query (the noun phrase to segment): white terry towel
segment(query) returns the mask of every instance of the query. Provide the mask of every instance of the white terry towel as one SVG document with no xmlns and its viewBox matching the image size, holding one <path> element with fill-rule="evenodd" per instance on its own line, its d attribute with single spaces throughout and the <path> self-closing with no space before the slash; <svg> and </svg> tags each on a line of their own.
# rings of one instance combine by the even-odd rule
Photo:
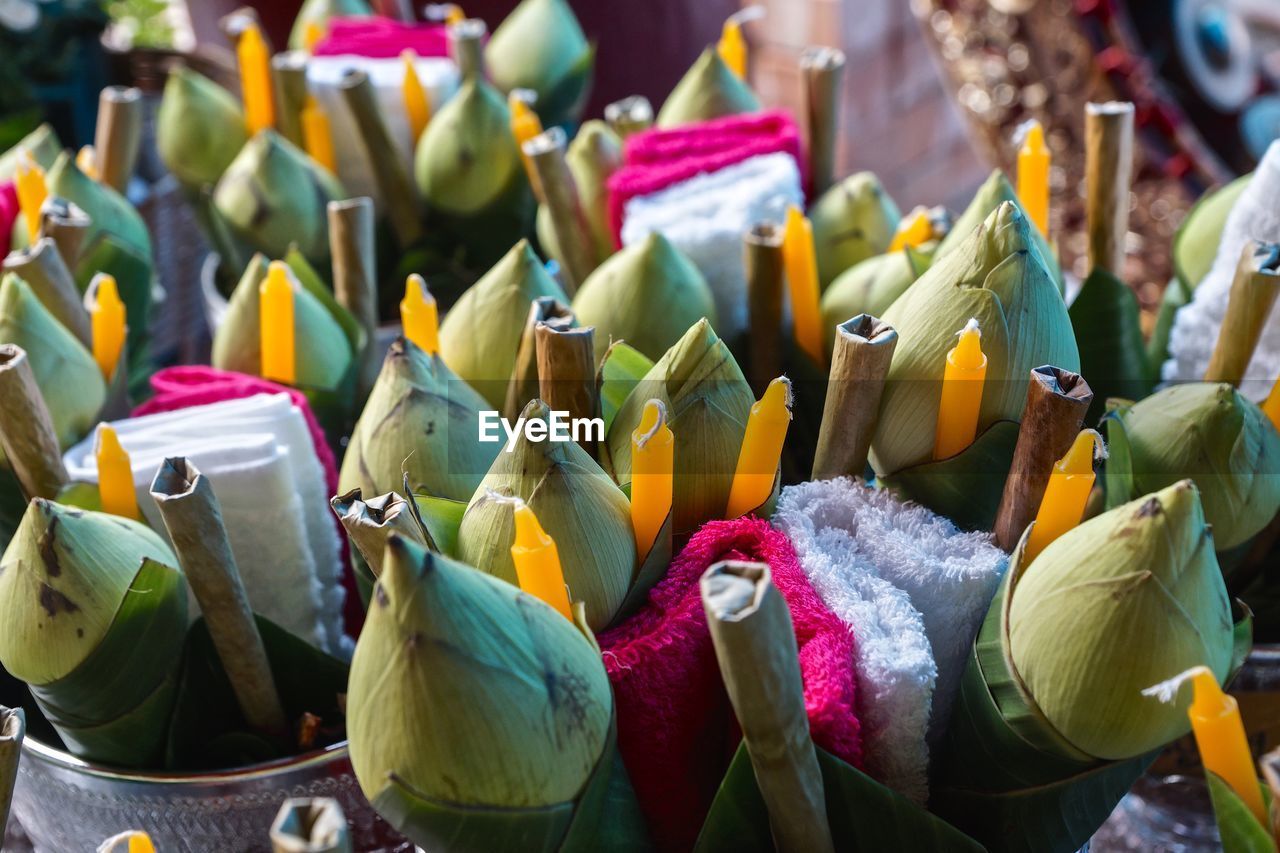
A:
<svg viewBox="0 0 1280 853">
<path fill-rule="evenodd" d="M 366 72 L 373 87 L 384 119 L 410 176 L 414 175 L 413 160 L 417 140 L 411 139 L 411 132 L 403 104 L 402 85 L 404 73 L 400 58 L 373 58 L 350 55 L 312 57 L 307 64 L 307 79 L 309 89 L 329 118 L 338 174 L 349 196 L 371 196 L 379 212 L 383 210 L 383 200 L 378 192 L 371 165 L 365 153 L 356 122 L 338 88 L 339 82 L 348 69 L 357 68 Z M 413 63 L 434 115 L 458 89 L 460 77 L 457 67 L 451 59 L 443 57 L 420 57 Z"/>
<path fill-rule="evenodd" d="M 725 338 L 745 331 L 747 324 L 747 301 L 743 238 L 750 228 L 763 221 L 784 222 L 788 206 L 804 206 L 804 198 L 798 169 L 792 156 L 784 151 L 749 158 L 719 170 L 701 174 L 647 196 L 631 198 L 625 205 L 621 238 L 624 247 L 643 240 L 651 232 L 661 232 L 694 262 L 706 279 L 712 291 L 718 316 L 716 332 Z"/>
<path fill-rule="evenodd" d="M 1212 268 L 1194 291 L 1192 301 L 1178 311 L 1170 336 L 1170 357 L 1162 367 L 1162 379 L 1167 382 L 1199 381 L 1203 379 L 1225 315 L 1234 274 L 1245 245 L 1250 239 L 1273 243 L 1280 242 L 1280 140 L 1272 143 L 1228 216 Z M 1280 375 L 1280 301 L 1272 309 L 1240 387 L 1242 394 L 1260 403 Z"/>
</svg>

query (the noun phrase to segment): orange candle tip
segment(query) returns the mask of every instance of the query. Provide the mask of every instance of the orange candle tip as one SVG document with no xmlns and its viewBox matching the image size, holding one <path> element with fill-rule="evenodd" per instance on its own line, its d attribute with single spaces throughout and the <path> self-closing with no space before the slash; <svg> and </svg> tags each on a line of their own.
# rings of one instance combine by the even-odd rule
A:
<svg viewBox="0 0 1280 853">
<path fill-rule="evenodd" d="M 86 144 L 81 147 L 77 153 L 75 162 L 78 169 L 83 173 L 94 180 L 99 182 L 100 178 L 96 162 L 96 152 L 94 146 L 90 144 Z"/>
<path fill-rule="evenodd" d="M 980 325 L 976 318 L 970 318 L 963 329 L 958 334 L 958 343 L 952 352 L 951 357 L 956 365 L 962 369 L 971 370 L 979 369 L 986 365 L 987 358 L 981 349 L 981 332 Z"/>
<path fill-rule="evenodd" d="M 542 600 L 572 621 L 572 609 L 555 540 L 543 528 L 532 509 L 520 497 L 507 497 L 490 492 L 490 498 L 509 502 L 514 505 L 514 541 L 510 549 L 520 588 L 525 592 Z"/>
<path fill-rule="evenodd" d="M 1028 216 L 1045 236 L 1049 234 L 1049 216 L 1051 152 L 1047 146 L 1043 126 L 1033 118 L 1020 129 L 1021 143 L 1017 157 L 1017 195 Z"/>
<path fill-rule="evenodd" d="M 401 316 L 405 337 L 429 355 L 435 355 L 439 350 L 439 338 L 438 310 L 436 301 L 430 293 L 422 276 L 415 273 L 406 277 L 405 294 L 400 304 Z"/>
<path fill-rule="evenodd" d="M 1174 685 L 1190 678 L 1193 686 L 1193 698 L 1187 712 L 1204 768 L 1220 777 L 1235 793 L 1263 826 L 1270 826 L 1250 749 L 1236 699 L 1223 691 L 1215 675 L 1207 666 L 1197 666 L 1176 678 Z"/>
<path fill-rule="evenodd" d="M 900 251 L 907 247 L 917 247 L 931 239 L 933 235 L 933 225 L 927 210 L 923 208 L 918 208 L 901 222 L 889 247 L 887 253 L 892 253 Z"/>
<path fill-rule="evenodd" d="M 981 349 L 981 328 L 976 318 L 971 318 L 959 332 L 956 346 L 947 353 L 935 432 L 934 459 L 944 459 L 956 455 L 971 445 L 976 437 L 988 359 Z"/>
<path fill-rule="evenodd" d="M 237 40 L 236 53 L 239 67 L 246 124 L 251 136 L 264 129 L 273 127 L 275 123 L 275 114 L 273 86 L 270 64 L 270 51 L 257 23 L 249 23 L 241 32 Z"/>
<path fill-rule="evenodd" d="M 125 343 L 127 332 L 127 316 L 126 307 L 119 295 L 116 280 L 110 274 L 98 273 L 90 283 L 93 304 L 90 309 L 92 350 L 95 359 L 106 380 L 110 382 L 115 373 Z"/>
<path fill-rule="evenodd" d="M 325 37 L 325 28 L 320 22 L 314 21 L 310 21 L 306 23 L 303 40 L 305 50 L 309 53 L 313 53 L 315 46 Z"/>
<path fill-rule="evenodd" d="M 1087 429 L 1079 432 L 1065 455 L 1053 465 L 1023 556 L 1024 562 L 1030 563 L 1052 542 L 1078 525 L 1083 517 L 1089 496 L 1096 479 L 1094 468 L 1095 460 L 1104 455 L 1104 446 L 1101 436 L 1096 430 Z"/>
<path fill-rule="evenodd" d="M 38 239 L 40 228 L 41 209 L 48 195 L 48 191 L 44 171 L 35 161 L 27 150 L 23 149 L 19 153 L 14 175 L 15 191 L 18 198 L 19 207 L 27 227 L 29 241 L 33 243 Z"/>
<path fill-rule="evenodd" d="M 1094 469 L 1094 462 L 1102 446 L 1102 437 L 1096 430 L 1090 429 L 1081 430 L 1063 458 L 1056 463 L 1055 468 L 1058 472 L 1068 476 L 1093 474 Z"/>
<path fill-rule="evenodd" d="M 788 206 L 784 228 L 783 247 L 783 262 L 788 284 L 792 310 L 793 336 L 796 343 L 819 369 L 825 368 L 826 347 L 822 324 L 816 257 L 811 223 L 797 206 Z"/>
<path fill-rule="evenodd" d="M 411 142 L 415 147 L 430 120 L 431 113 L 429 99 L 418 74 L 416 66 L 417 55 L 413 50 L 407 49 L 400 56 L 404 71 L 402 86 L 402 97 L 411 134 Z"/>
<path fill-rule="evenodd" d="M 304 149 L 311 158 L 331 173 L 336 173 L 336 158 L 334 153 L 330 123 L 327 115 L 312 95 L 308 94 L 300 112 Z"/>
<path fill-rule="evenodd" d="M 291 385 L 296 382 L 294 296 L 292 274 L 288 266 L 282 261 L 271 261 L 266 278 L 259 287 L 261 375 L 265 378 Z"/>
<path fill-rule="evenodd" d="M 1264 402 L 1262 408 L 1275 428 L 1280 432 L 1280 379 L 1278 379 L 1273 386 L 1268 396 Z"/>
<path fill-rule="evenodd" d="M 130 457 L 121 444 L 115 430 L 109 424 L 103 423 L 98 426 L 95 436 L 95 455 L 98 471 L 101 506 L 103 512 L 136 520 L 140 518 L 134 486 Z"/>
<path fill-rule="evenodd" d="M 788 428 L 790 423 L 793 399 L 791 382 L 786 376 L 773 379 L 762 396 L 752 407 L 747 422 L 725 514 L 725 518 L 737 518 L 763 505 L 771 494 Z"/>
<path fill-rule="evenodd" d="M 631 517 L 638 555 L 643 559 L 651 548 L 671 512 L 673 489 L 674 436 L 667 424 L 667 411 L 664 403 L 657 399 L 650 399 L 645 404 L 638 427 L 632 433 L 631 440 L 632 446 Z"/>
</svg>

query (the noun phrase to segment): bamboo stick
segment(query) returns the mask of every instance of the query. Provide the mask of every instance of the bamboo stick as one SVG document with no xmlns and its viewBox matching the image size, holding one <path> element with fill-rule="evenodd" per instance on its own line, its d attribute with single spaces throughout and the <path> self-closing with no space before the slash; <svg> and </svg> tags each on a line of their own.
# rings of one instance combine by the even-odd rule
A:
<svg viewBox="0 0 1280 853">
<path fill-rule="evenodd" d="M 860 314 L 838 326 L 827 392 L 815 454 L 812 479 L 821 480 L 847 475 L 862 476 L 865 472 L 871 440 L 876 428 L 883 389 L 898 339 L 896 329 L 869 314 Z"/>
<path fill-rule="evenodd" d="M 165 458 L 149 490 L 157 505 L 183 571 L 200 606 L 212 640 L 247 723 L 256 730 L 281 735 L 289 728 L 266 653 L 227 536 L 218 502 L 207 479 L 186 458 Z"/>
<path fill-rule="evenodd" d="M 301 113 L 308 95 L 306 75 L 308 56 L 304 51 L 291 51 L 276 53 L 271 60 L 271 67 L 276 108 L 276 128 L 283 136 L 300 149 L 306 150 L 302 131 Z"/>
<path fill-rule="evenodd" d="M 650 101 L 642 95 L 633 95 L 611 103 L 606 106 L 604 112 L 605 121 L 623 141 L 631 135 L 651 128 L 654 120 L 654 112 Z"/>
<path fill-rule="evenodd" d="M 532 301 L 527 321 L 523 329 L 504 407 L 504 415 L 513 421 L 517 418 L 529 401 L 539 396 L 539 388 L 536 337 L 536 328 L 541 322 L 560 332 L 573 327 L 575 318 L 570 308 L 552 297 L 537 297 Z"/>
<path fill-rule="evenodd" d="M 360 354 L 359 398 L 363 399 L 373 386 L 379 372 L 383 354 L 377 350 L 376 342 L 378 319 L 377 298 L 375 212 L 372 200 L 368 196 L 329 202 L 327 208 L 334 291 L 337 301 L 355 317 L 365 331 L 365 345 Z"/>
<path fill-rule="evenodd" d="M 54 499 L 69 480 L 62 458 L 59 442 L 46 403 L 34 377 L 26 352 L 14 344 L 0 344 L 0 446 L 26 497 Z"/>
<path fill-rule="evenodd" d="M 1243 248 L 1231 287 L 1226 310 L 1204 378 L 1208 382 L 1225 382 L 1238 386 L 1243 379 L 1280 291 L 1280 245 L 1250 241 Z"/>
<path fill-rule="evenodd" d="M 70 269 L 75 269 L 79 261 L 84 239 L 91 225 L 91 221 L 86 212 L 73 203 L 61 198 L 51 197 L 42 205 L 40 234 L 53 240 L 66 266 Z"/>
<path fill-rule="evenodd" d="M 337 800 L 327 798 L 291 798 L 284 801 L 270 828 L 270 837 L 274 853 L 351 853 L 352 847 L 347 821 Z"/>
<path fill-rule="evenodd" d="M 363 500 L 360 488 L 342 495 L 333 497 L 330 502 L 350 540 L 359 552 L 375 577 L 380 575 L 387 539 L 395 533 L 422 546 L 437 550 L 418 523 L 407 500 L 395 491 Z"/>
<path fill-rule="evenodd" d="M 1122 278 L 1125 253 L 1124 245 L 1129 223 L 1129 203 L 1133 158 L 1134 124 L 1134 104 L 1125 102 L 1087 103 L 1085 127 L 1086 165 L 1086 209 L 1089 269 L 1101 267 Z"/>
<path fill-rule="evenodd" d="M 524 143 L 522 149 L 537 177 L 537 183 L 554 229 L 562 258 L 562 272 L 567 294 L 571 296 L 598 264 L 593 237 L 581 201 L 576 183 L 566 161 L 567 137 L 563 128 L 553 127 Z"/>
<path fill-rule="evenodd" d="M 599 393 L 596 379 L 594 349 L 594 327 L 581 327 L 561 330 L 545 323 L 539 323 L 535 328 L 535 335 L 540 397 L 552 411 L 565 411 L 572 418 L 598 418 L 600 408 Z M 596 443 L 587 430 L 587 439 L 579 443 L 595 458 L 597 450 Z"/>
<path fill-rule="evenodd" d="M 32 245 L 9 254 L 3 261 L 3 271 L 15 273 L 27 283 L 46 309 L 87 348 L 92 348 L 91 321 L 76 283 L 55 242 L 47 236 L 42 236 Z"/>
<path fill-rule="evenodd" d="M 700 580 L 701 597 L 723 681 L 733 707 L 769 817 L 774 842 L 779 853 L 820 853 L 834 850 L 826 812 L 824 784 L 809 729 L 793 625 L 784 599 L 773 585 L 768 564 L 728 560 L 709 567 Z"/>
<path fill-rule="evenodd" d="M 123 194 L 135 170 L 140 149 L 144 120 L 144 107 L 141 91 L 135 87 L 109 86 L 101 89 L 94 142 L 95 159 L 101 181 Z"/>
<path fill-rule="evenodd" d="M 484 51 L 484 40 L 487 33 L 487 26 L 483 20 L 476 18 L 469 18 L 447 27 L 451 58 L 458 67 L 462 81 L 483 78 L 485 74 Z"/>
<path fill-rule="evenodd" d="M 744 235 L 745 266 L 748 292 L 749 330 L 751 342 L 749 368 L 750 383 L 757 395 L 762 394 L 770 381 L 782 372 L 781 335 L 784 272 L 782 246 L 783 230 L 773 223 L 764 222 L 756 225 Z"/>
<path fill-rule="evenodd" d="M 836 157 L 840 123 L 842 78 L 846 60 L 845 54 L 838 49 L 822 46 L 813 46 L 804 50 L 800 59 L 801 76 L 809 152 L 810 181 L 814 198 L 820 195 L 834 183 Z"/>
<path fill-rule="evenodd" d="M 20 708 L 13 709 L 0 706 L 0 838 L 2 838 L 8 819 L 13 792 L 15 787 L 22 743 L 26 728 L 24 711 Z"/>
<path fill-rule="evenodd" d="M 1086 381 L 1078 374 L 1051 366 L 1042 366 L 1032 370 L 1026 401 L 1013 458 L 997 512 L 994 533 L 997 546 L 1011 553 L 1026 528 L 1036 516 L 1054 465 L 1069 449 L 1083 425 L 1083 420 L 1094 395 Z"/>
</svg>

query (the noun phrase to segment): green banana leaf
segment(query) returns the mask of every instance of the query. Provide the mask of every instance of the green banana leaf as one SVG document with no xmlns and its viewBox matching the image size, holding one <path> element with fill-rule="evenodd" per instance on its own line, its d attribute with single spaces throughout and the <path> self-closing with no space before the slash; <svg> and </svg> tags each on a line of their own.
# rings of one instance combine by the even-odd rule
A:
<svg viewBox="0 0 1280 853">
<path fill-rule="evenodd" d="M 1175 318 L 1179 309 L 1191 301 L 1191 290 L 1179 278 L 1174 277 L 1168 284 L 1161 298 L 1151 336 L 1147 342 L 1146 350 L 1150 381 L 1154 383 L 1159 382 L 1162 366 L 1169 356 L 1169 342 Z"/>
<path fill-rule="evenodd" d="M 599 383 L 602 415 L 604 422 L 604 428 L 607 435 L 617 414 L 626 398 L 652 367 L 654 362 L 642 353 L 624 342 L 617 342 L 610 346 L 606 353 L 599 370 Z"/>
<path fill-rule="evenodd" d="M 1108 455 L 1104 465 L 1103 486 L 1106 499 L 1105 508 L 1109 510 L 1120 506 L 1130 500 L 1134 490 L 1131 449 L 1122 415 L 1133 405 L 1129 400 L 1113 399 L 1105 403 L 1106 412 L 1099 425 L 1106 440 Z"/>
<path fill-rule="evenodd" d="M 827 813 L 835 849 L 842 851 L 897 851 L 901 853 L 931 853 L 935 851 L 983 851 L 983 846 L 950 825 L 870 777 L 819 748 L 815 748 L 824 783 Z M 759 791 L 745 743 L 738 748 L 723 779 L 695 845 L 695 853 L 772 853 L 774 849 L 766 805 Z"/>
<path fill-rule="evenodd" d="M 992 529 L 1017 440 L 1019 423 L 1011 421 L 998 421 L 977 437 L 972 445 L 953 457 L 918 465 L 878 479 L 878 483 L 904 499 L 915 501 L 948 518 L 962 529 L 988 531 Z"/>
<path fill-rule="evenodd" d="M 1252 178 L 1251 172 L 1223 186 L 1204 194 L 1187 213 L 1174 238 L 1172 249 L 1172 258 L 1175 275 L 1188 293 L 1194 290 L 1208 272 L 1215 258 L 1228 215 Z"/>
<path fill-rule="evenodd" d="M 1205 776 L 1220 836 L 1223 853 L 1276 853 L 1277 847 L 1269 828 L 1260 823 L 1238 795 L 1215 773 L 1206 770 Z M 1268 811 L 1271 805 L 1270 791 L 1265 785 L 1259 784 Z"/>
<path fill-rule="evenodd" d="M 581 117 L 591 86 L 597 48 L 593 40 L 564 75 L 546 95 L 533 106 L 545 126 L 549 127 L 553 125 L 568 126 L 576 124 Z"/>
<path fill-rule="evenodd" d="M 652 546 L 646 554 L 638 556 L 638 565 L 629 589 L 611 623 L 610 628 L 619 625 L 638 610 L 646 602 L 650 591 L 666 574 L 671 561 L 673 550 L 673 515 L 670 510 Z M 630 500 L 630 483 L 623 489 Z"/>
<path fill-rule="evenodd" d="M 61 151 L 61 145 L 51 125 L 42 123 L 0 154 L 0 183 L 11 181 L 14 176 L 21 152 L 25 150 L 39 166 L 47 172 L 52 167 Z"/>
<path fill-rule="evenodd" d="M 1113 397 L 1141 399 L 1150 393 L 1153 385 L 1140 322 L 1140 310 L 1135 295 L 1129 287 L 1105 269 L 1097 268 L 1089 275 L 1068 311 L 1080 353 L 1081 373 L 1093 391 L 1093 399 L 1085 419 L 1086 426 L 1093 426 L 1104 413 L 1106 399 Z"/>
<path fill-rule="evenodd" d="M 367 341 L 367 332 L 356 318 L 343 306 L 337 301 L 331 289 L 316 270 L 295 245 L 291 245 L 284 260 L 304 288 L 319 301 L 341 327 L 354 355 L 362 351 Z"/>
<path fill-rule="evenodd" d="M 462 518 L 468 503 L 441 497 L 422 495 L 413 495 L 418 518 L 427 531 L 430 538 L 435 544 L 438 552 L 450 557 L 456 557 L 458 534 Z"/>
</svg>

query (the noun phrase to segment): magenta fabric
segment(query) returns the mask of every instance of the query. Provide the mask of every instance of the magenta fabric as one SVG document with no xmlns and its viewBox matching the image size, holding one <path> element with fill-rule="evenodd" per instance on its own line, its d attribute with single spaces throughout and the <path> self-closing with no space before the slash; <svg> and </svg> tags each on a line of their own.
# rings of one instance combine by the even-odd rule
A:
<svg viewBox="0 0 1280 853">
<path fill-rule="evenodd" d="M 370 58 L 398 58 L 404 50 L 412 50 L 420 57 L 445 57 L 450 54 L 446 26 L 437 23 L 409 24 L 381 17 L 332 18 L 326 33 L 314 47 L 313 56 L 355 55 Z"/>
<path fill-rule="evenodd" d="M 10 252 L 13 227 L 16 220 L 21 213 L 14 182 L 7 181 L 0 184 L 0 259 Z"/>
<path fill-rule="evenodd" d="M 740 738 L 719 670 L 700 598 L 699 579 L 709 566 L 726 558 L 768 562 L 774 584 L 788 604 L 795 630 L 811 731 L 815 744 L 857 767 L 861 765 L 862 751 L 855 701 L 854 638 L 848 626 L 829 610 L 812 589 L 788 538 L 760 518 L 708 522 L 690 540 L 640 610 L 620 625 L 597 637 L 615 694 L 619 748 L 647 821 L 660 850 L 679 851 L 691 849 Z"/>
<path fill-rule="evenodd" d="M 731 116 L 670 129 L 654 128 L 629 137 L 624 148 L 624 165 L 608 179 L 610 224 L 616 244 L 621 246 L 620 237 L 626 203 L 634 197 L 648 195 L 700 174 L 714 172 L 753 157 L 779 152 L 790 153 L 800 171 L 803 185 L 807 183 L 805 158 L 802 154 L 799 130 L 791 116 L 781 109 L 763 112 Z"/>
</svg>

